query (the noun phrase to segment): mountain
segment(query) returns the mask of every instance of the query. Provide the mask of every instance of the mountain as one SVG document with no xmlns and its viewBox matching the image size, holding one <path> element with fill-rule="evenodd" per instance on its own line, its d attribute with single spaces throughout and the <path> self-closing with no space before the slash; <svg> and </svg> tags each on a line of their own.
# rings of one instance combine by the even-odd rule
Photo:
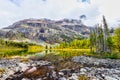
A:
<svg viewBox="0 0 120 80">
<path fill-rule="evenodd" d="M 5 38 L 10 40 L 27 41 L 41 42 L 52 43 L 59 43 L 63 41 L 70 41 L 76 38 L 78 39 L 86 37 L 88 37 L 90 30 L 88 26 L 84 25 L 81 21 L 82 20 L 70 19 L 72 20 L 67 19 L 57 20 L 58 21 L 47 19 L 24 19 L 26 20 L 22 20 L 15 23 L 7 27 L 0 30 L 0 38 Z"/>
</svg>

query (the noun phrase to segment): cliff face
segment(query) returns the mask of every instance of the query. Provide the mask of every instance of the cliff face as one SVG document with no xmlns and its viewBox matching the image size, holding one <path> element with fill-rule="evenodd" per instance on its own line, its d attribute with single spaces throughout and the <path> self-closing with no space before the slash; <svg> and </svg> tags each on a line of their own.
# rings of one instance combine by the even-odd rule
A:
<svg viewBox="0 0 120 80">
<path fill-rule="evenodd" d="M 2 37 L 13 40 L 22 40 L 20 39 L 24 40 L 26 39 L 31 41 L 40 42 L 54 43 L 58 43 L 62 41 L 69 41 L 75 38 L 78 38 L 87 37 L 89 33 L 89 27 L 85 26 L 80 20 L 71 20 L 65 19 L 57 21 L 46 19 L 24 19 L 26 20 L 22 20 L 11 25 L 5 28 L 0 31 L 0 37 Z"/>
</svg>

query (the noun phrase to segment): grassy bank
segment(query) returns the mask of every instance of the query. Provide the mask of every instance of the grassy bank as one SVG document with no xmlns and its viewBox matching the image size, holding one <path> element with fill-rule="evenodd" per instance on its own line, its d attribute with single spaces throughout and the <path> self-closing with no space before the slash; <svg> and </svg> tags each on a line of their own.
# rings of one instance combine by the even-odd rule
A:
<svg viewBox="0 0 120 80">
<path fill-rule="evenodd" d="M 0 52 L 1 52 L 14 51 L 21 50 L 25 50 L 25 48 L 21 48 L 10 46 L 0 46 Z"/>
<path fill-rule="evenodd" d="M 75 56 L 86 56 L 100 58 L 105 58 L 116 59 L 120 59 L 120 53 L 119 52 L 105 53 L 92 53 L 91 54 L 90 49 L 52 49 L 45 52 L 48 54 L 52 53 L 51 54 L 51 55 L 55 55 L 60 56 L 64 58 L 71 58 Z M 48 55 L 47 54 L 47 56 L 48 56 Z M 50 56 L 50 55 L 49 54 L 49 56 Z"/>
</svg>

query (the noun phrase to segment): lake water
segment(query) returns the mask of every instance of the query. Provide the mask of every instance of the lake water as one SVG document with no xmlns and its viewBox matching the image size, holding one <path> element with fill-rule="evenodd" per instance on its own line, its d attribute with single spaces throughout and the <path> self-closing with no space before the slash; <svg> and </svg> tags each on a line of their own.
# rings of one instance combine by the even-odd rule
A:
<svg viewBox="0 0 120 80">
<path fill-rule="evenodd" d="M 83 55 L 88 51 L 74 50 L 45 50 L 38 52 L 29 52 L 26 50 L 21 50 L 19 51 L 10 51 L 4 52 L 0 52 L 0 58 L 10 58 L 21 57 L 25 58 L 34 57 L 41 57 L 39 58 L 44 57 L 51 54 L 58 55 L 64 57 L 69 57 Z"/>
</svg>

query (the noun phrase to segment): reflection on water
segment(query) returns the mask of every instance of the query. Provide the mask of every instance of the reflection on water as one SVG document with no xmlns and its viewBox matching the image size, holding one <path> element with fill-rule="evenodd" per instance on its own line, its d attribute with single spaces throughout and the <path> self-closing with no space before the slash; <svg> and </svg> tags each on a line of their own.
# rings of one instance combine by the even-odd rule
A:
<svg viewBox="0 0 120 80">
<path fill-rule="evenodd" d="M 20 50 L 16 51 L 10 51 L 4 52 L 0 52 L 0 58 L 7 58 L 16 56 L 20 57 L 24 57 L 28 55 L 32 55 L 34 53 L 29 52 L 26 50 Z"/>
<path fill-rule="evenodd" d="M 20 51 L 12 51 L 4 52 L 0 52 L 0 58 L 5 58 L 17 56 L 18 57 L 29 57 L 27 56 L 32 57 L 30 56 L 34 57 L 32 56 L 36 57 L 40 57 L 39 58 L 47 56 L 49 54 L 53 54 L 51 55 L 55 54 L 53 55 L 58 55 L 65 58 L 70 57 L 83 55 L 88 51 L 84 52 L 86 51 L 72 50 L 74 51 L 70 50 L 46 50 L 39 52 L 29 52 L 26 50 L 22 50 Z"/>
</svg>

